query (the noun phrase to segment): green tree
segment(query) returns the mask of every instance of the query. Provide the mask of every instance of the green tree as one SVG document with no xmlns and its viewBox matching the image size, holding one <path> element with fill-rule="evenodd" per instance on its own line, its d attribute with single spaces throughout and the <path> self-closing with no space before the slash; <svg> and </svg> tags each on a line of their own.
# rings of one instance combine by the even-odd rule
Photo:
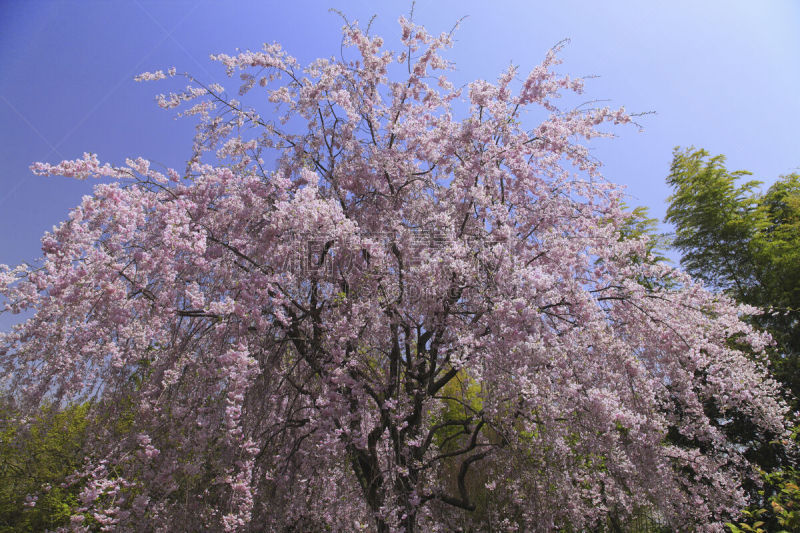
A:
<svg viewBox="0 0 800 533">
<path fill-rule="evenodd" d="M 629 211 L 629 215 L 623 224 L 619 229 L 620 235 L 620 239 L 637 239 L 647 235 L 647 241 L 644 256 L 640 258 L 633 259 L 650 263 L 669 261 L 664 254 L 667 248 L 669 248 L 670 242 L 666 235 L 658 233 L 658 219 L 650 217 L 648 208 L 644 206 L 639 206 Z M 624 204 L 623 208 L 628 208 Z"/>
<path fill-rule="evenodd" d="M 0 533 L 45 531 L 68 525 L 71 513 L 78 503 L 79 484 L 66 484 L 67 478 L 81 467 L 83 456 L 83 449 L 87 434 L 88 404 L 71 406 L 61 410 L 51 406 L 43 408 L 35 418 L 26 420 L 20 419 L 11 402 L 5 401 L 0 406 Z"/>
<path fill-rule="evenodd" d="M 682 151 L 676 148 L 667 183 L 674 189 L 665 220 L 675 225 L 674 247 L 682 253 L 681 263 L 688 273 L 712 287 L 722 290 L 740 302 L 764 309 L 764 314 L 751 317 L 754 324 L 772 335 L 776 342 L 771 354 L 774 376 L 784 383 L 795 399 L 800 397 L 800 240 L 800 174 L 783 176 L 763 194 L 758 188 L 761 182 L 752 180 L 741 182 L 751 172 L 726 170 L 724 155 L 711 156 L 706 150 L 691 148 Z"/>
</svg>

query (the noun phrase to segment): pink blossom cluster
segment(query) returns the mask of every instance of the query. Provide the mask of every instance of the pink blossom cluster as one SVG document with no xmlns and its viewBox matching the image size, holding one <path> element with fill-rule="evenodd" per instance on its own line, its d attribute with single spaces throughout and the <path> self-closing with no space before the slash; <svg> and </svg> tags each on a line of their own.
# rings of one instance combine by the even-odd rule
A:
<svg viewBox="0 0 800 533">
<path fill-rule="evenodd" d="M 176 75 L 176 69 L 172 67 L 168 69 L 166 75 L 163 70 L 159 70 L 152 72 L 145 72 L 140 74 L 135 77 L 135 81 L 156 81 L 168 78 L 166 76 L 173 77 Z"/>
</svg>

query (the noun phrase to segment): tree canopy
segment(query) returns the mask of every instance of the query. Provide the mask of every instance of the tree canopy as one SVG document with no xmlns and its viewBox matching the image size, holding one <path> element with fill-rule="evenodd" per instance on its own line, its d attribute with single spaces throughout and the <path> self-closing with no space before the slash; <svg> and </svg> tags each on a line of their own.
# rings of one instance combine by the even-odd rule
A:
<svg viewBox="0 0 800 533">
<path fill-rule="evenodd" d="M 739 301 L 761 308 L 764 312 L 750 318 L 755 325 L 770 332 L 776 342 L 772 360 L 776 377 L 785 383 L 795 398 L 800 397 L 800 174 L 791 174 L 781 177 L 763 193 L 758 190 L 761 181 L 737 182 L 751 173 L 746 171 L 727 171 L 723 155 L 712 156 L 705 150 L 691 148 L 683 151 L 676 149 L 668 182 L 674 190 L 665 220 L 674 224 L 676 229 L 673 245 L 682 253 L 681 263 L 692 276 L 706 282 L 710 287 L 723 290 Z"/>
<path fill-rule="evenodd" d="M 74 530 L 377 531 L 443 531 L 456 529 L 583 530 L 648 509 L 673 528 L 717 531 L 748 502 L 741 481 L 754 473 L 743 445 L 726 437 L 727 416 L 745 418 L 763 440 L 785 436 L 785 406 L 759 358 L 768 339 L 739 318 L 744 309 L 658 261 L 645 261 L 648 243 L 631 228 L 618 188 L 603 179 L 583 140 L 605 135 L 603 124 L 629 122 L 624 110 L 556 107 L 561 91 L 582 91 L 583 81 L 556 73 L 557 49 L 526 75 L 511 67 L 493 83 L 481 79 L 457 88 L 444 75 L 451 66 L 441 54 L 452 42 L 401 17 L 399 52 L 352 24 L 344 27 L 343 55 L 302 66 L 277 45 L 214 58 L 242 78 L 239 100 L 189 77 L 188 89 L 159 97 L 160 104 L 198 118 L 198 132 L 186 171 L 158 170 L 145 159 L 103 165 L 96 156 L 33 167 L 38 174 L 108 178 L 42 241 L 43 262 L 0 270 L 5 309 L 34 315 L 0 337 L 0 366 L 7 390 L 31 410 L 43 402 L 90 402 L 96 416 L 125 423 L 93 432 L 87 465 L 76 475 L 84 485 L 70 521 Z M 255 105 L 276 106 L 276 114 L 262 115 L 245 101 L 256 93 Z M 544 115 L 541 123 L 524 127 L 526 109 Z M 143 81 L 173 77 L 171 69 L 142 75 Z"/>
<path fill-rule="evenodd" d="M 4 401 L 0 406 L 0 533 L 40 532 L 67 525 L 74 509 L 78 504 L 79 485 L 67 482 L 71 476 L 82 467 L 84 444 L 86 437 L 88 405 L 79 405 L 60 410 L 49 404 L 36 414 L 20 421 L 19 414 L 11 403 Z"/>
</svg>

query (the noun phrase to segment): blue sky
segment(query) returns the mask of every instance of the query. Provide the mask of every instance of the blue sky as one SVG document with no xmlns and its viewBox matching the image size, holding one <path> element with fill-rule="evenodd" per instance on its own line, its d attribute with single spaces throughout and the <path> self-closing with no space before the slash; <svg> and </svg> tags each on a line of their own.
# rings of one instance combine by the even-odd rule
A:
<svg viewBox="0 0 800 533">
<path fill-rule="evenodd" d="M 456 62 L 455 82 L 465 83 L 477 78 L 492 80 L 512 61 L 526 74 L 556 42 L 569 37 L 572 42 L 561 52 L 563 73 L 599 76 L 587 82 L 585 99 L 608 100 L 633 112 L 655 111 L 640 120 L 645 131 L 632 127 L 615 130 L 619 138 L 595 143 L 595 155 L 605 163 L 605 177 L 627 187 L 630 205 L 647 205 L 657 217 L 663 217 L 669 192 L 664 183 L 674 145 L 693 145 L 728 155 L 729 167 L 749 169 L 765 182 L 800 168 L 800 1 L 673 0 L 668 2 L 626 1 L 476 1 L 420 0 L 414 18 L 433 32 L 446 31 L 462 16 L 467 15 L 457 33 L 457 43 L 447 56 Z M 65 218 L 69 209 L 91 192 L 92 182 L 32 176 L 28 167 L 32 162 L 79 158 L 84 151 L 98 153 L 101 160 L 122 164 L 124 158 L 140 156 L 182 169 L 190 149 L 193 124 L 155 106 L 152 96 L 169 88 L 158 83 L 136 84 L 132 77 L 143 71 L 176 67 L 206 81 L 239 85 L 208 59 L 208 54 L 260 47 L 262 42 L 278 41 L 302 62 L 339 53 L 341 19 L 327 10 L 332 6 L 365 23 L 375 13 L 374 31 L 394 43 L 398 33 L 397 18 L 410 10 L 409 1 L 303 0 L 284 1 L 140 0 L 0 0 L 0 255 L 0 263 L 13 264 L 38 257 L 40 235 Z"/>
</svg>

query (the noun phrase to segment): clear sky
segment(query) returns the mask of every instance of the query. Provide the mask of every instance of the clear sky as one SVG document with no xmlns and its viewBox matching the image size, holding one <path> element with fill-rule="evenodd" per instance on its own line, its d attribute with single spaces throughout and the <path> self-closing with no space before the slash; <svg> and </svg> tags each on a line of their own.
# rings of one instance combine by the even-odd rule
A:
<svg viewBox="0 0 800 533">
<path fill-rule="evenodd" d="M 728 155 L 729 167 L 753 170 L 755 177 L 768 182 L 800 168 L 800 3 L 796 0 L 545 1 L 538 0 L 419 0 L 414 18 L 434 33 L 449 30 L 458 18 L 467 15 L 456 35 L 457 43 L 447 56 L 456 62 L 455 80 L 462 83 L 478 78 L 492 80 L 512 61 L 525 73 L 539 62 L 549 48 L 566 37 L 572 42 L 562 53 L 564 74 L 599 76 L 587 82 L 585 98 L 604 100 L 633 112 L 655 111 L 641 120 L 644 132 L 632 127 L 617 130 L 618 138 L 596 144 L 595 153 L 605 164 L 605 177 L 627 187 L 630 205 L 647 205 L 655 216 L 663 217 L 669 192 L 664 183 L 674 145 L 693 145 Z M 28 167 L 34 161 L 55 162 L 93 152 L 113 164 L 138 156 L 182 169 L 190 149 L 193 124 L 155 106 L 153 96 L 170 88 L 156 83 L 136 84 L 132 77 L 141 72 L 174 66 L 205 81 L 219 81 L 234 89 L 239 80 L 226 80 L 222 67 L 208 60 L 208 54 L 260 47 L 262 42 L 278 41 L 302 62 L 339 53 L 341 19 L 328 11 L 331 6 L 364 23 L 377 14 L 373 29 L 394 44 L 398 34 L 397 17 L 409 11 L 411 1 L 322 0 L 249 1 L 175 0 L 0 0 L 0 221 L 0 263 L 13 264 L 38 257 L 40 235 L 65 218 L 69 209 L 91 192 L 91 182 L 32 176 Z"/>
</svg>

